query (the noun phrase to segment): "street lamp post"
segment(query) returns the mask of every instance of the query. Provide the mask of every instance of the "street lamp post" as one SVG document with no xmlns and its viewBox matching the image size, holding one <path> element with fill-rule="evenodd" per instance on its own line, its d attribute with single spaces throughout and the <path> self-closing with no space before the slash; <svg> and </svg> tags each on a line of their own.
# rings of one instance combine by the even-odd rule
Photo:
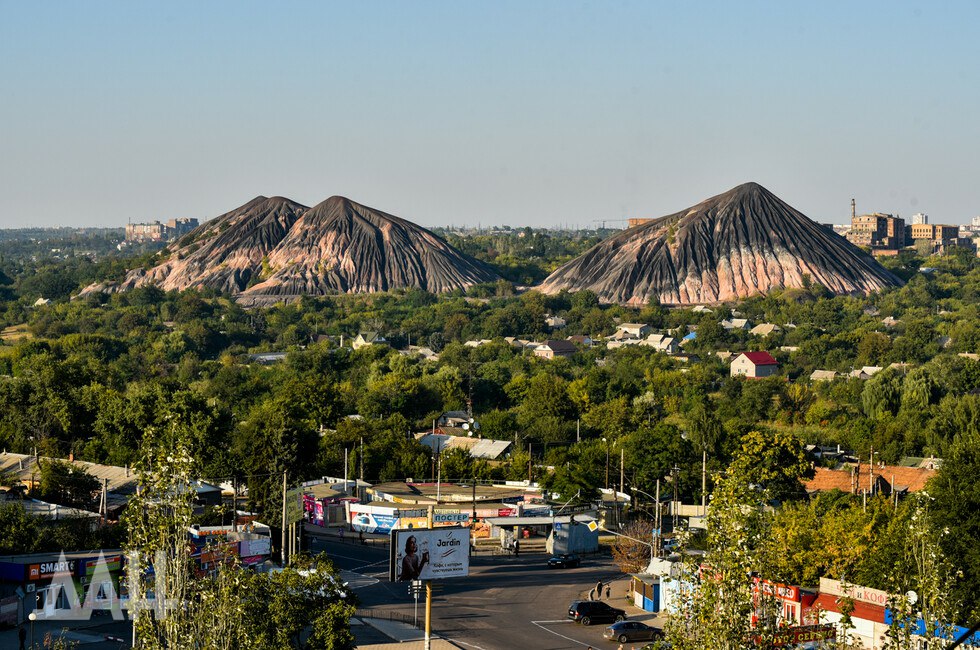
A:
<svg viewBox="0 0 980 650">
<path fill-rule="evenodd" d="M 599 527 L 604 531 L 613 535 L 631 540 L 644 545 L 649 546 L 650 550 L 650 557 L 651 563 L 655 558 L 655 552 L 653 544 L 634 537 L 630 536 L 610 530 L 604 527 Z"/>
<path fill-rule="evenodd" d="M 438 505 L 441 501 L 441 457 L 442 449 L 443 445 L 440 444 L 438 440 L 436 441 L 437 455 L 437 483 L 436 481 L 437 497 L 436 502 Z"/>
<path fill-rule="evenodd" d="M 609 488 L 609 465 L 610 455 L 609 442 L 607 438 L 603 436 L 602 440 L 605 444 L 606 448 L 606 456 L 605 479 L 605 489 L 608 490 Z"/>
<path fill-rule="evenodd" d="M 28 617 L 30 621 L 31 627 L 31 650 L 34 650 L 35 646 L 34 627 L 34 623 L 37 618 L 36 613 L 32 611 Z"/>
<path fill-rule="evenodd" d="M 656 554 L 659 555 L 661 534 L 660 525 L 660 512 L 659 489 L 659 478 L 657 484 L 657 490 L 658 496 L 655 497 L 638 488 L 631 486 L 632 490 L 641 494 L 653 500 L 656 504 L 656 508 L 654 516 L 654 528 L 653 533 L 654 545 L 656 549 Z"/>
</svg>

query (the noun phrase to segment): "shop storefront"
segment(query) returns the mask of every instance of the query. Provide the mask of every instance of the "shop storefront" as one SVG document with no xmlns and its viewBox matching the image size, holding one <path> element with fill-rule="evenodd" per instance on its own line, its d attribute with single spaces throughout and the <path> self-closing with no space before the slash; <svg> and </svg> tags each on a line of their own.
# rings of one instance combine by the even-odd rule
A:
<svg viewBox="0 0 980 650">
<path fill-rule="evenodd" d="M 196 526 L 189 529 L 189 540 L 193 546 L 192 556 L 196 563 L 196 568 L 199 575 L 204 575 L 212 571 L 216 564 L 227 561 L 230 557 L 235 557 L 244 566 L 258 565 L 267 560 L 271 554 L 271 531 L 268 526 L 254 521 L 234 529 L 226 526 L 204 527 Z"/>
<path fill-rule="evenodd" d="M 820 622 L 837 624 L 839 635 L 847 634 L 864 648 L 871 650 L 876 650 L 883 647 L 888 626 L 886 620 L 887 592 L 854 585 L 843 584 L 839 581 L 821 578 L 818 596 L 814 605 L 819 611 Z M 850 610 L 851 627 L 845 630 L 841 623 L 846 610 Z"/>
<path fill-rule="evenodd" d="M 356 503 L 347 503 L 348 521 L 354 531 L 381 534 L 387 534 L 396 529 L 402 530 L 428 527 L 428 508 L 400 508 L 382 505 L 372 505 Z M 470 527 L 470 514 L 453 508 L 435 508 L 433 515 L 433 527 Z"/>
<path fill-rule="evenodd" d="M 310 492 L 302 495 L 305 522 L 321 526 L 327 526 L 331 524 L 343 524 L 346 519 L 346 503 L 360 503 L 356 497 L 318 497 Z"/>
<path fill-rule="evenodd" d="M 814 592 L 804 589 L 798 586 L 772 582 L 755 577 L 753 581 L 753 592 L 757 607 L 754 622 L 759 616 L 775 614 L 780 625 L 791 626 L 810 625 L 818 622 L 815 615 L 811 611 L 818 595 Z"/>
<path fill-rule="evenodd" d="M 97 609 L 107 609 L 118 604 L 117 600 L 124 563 L 121 551 L 116 549 L 107 551 L 88 551 L 60 554 L 40 554 L 0 557 L 0 600 L 5 620 L 16 618 L 16 624 L 23 622 L 31 612 L 37 610 L 45 616 L 57 616 L 59 611 L 70 610 L 73 600 L 79 603 L 93 606 Z M 59 587 L 63 584 L 71 584 L 74 589 L 74 595 Z M 94 598 L 92 602 L 86 603 L 86 597 Z"/>
</svg>

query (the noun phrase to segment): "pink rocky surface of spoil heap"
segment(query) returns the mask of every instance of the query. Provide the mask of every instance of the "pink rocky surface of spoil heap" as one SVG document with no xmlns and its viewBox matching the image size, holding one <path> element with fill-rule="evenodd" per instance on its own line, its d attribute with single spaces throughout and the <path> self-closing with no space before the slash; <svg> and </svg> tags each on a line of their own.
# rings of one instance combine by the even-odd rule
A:
<svg viewBox="0 0 980 650">
<path fill-rule="evenodd" d="M 654 299 L 665 305 L 709 304 L 732 301 L 780 288 L 803 288 L 809 283 L 820 284 L 836 294 L 867 294 L 902 283 L 870 256 L 824 226 L 817 224 L 756 183 L 746 183 L 680 212 L 622 231 L 557 269 L 537 288 L 546 294 L 591 289 L 602 302 L 642 306 Z"/>
</svg>

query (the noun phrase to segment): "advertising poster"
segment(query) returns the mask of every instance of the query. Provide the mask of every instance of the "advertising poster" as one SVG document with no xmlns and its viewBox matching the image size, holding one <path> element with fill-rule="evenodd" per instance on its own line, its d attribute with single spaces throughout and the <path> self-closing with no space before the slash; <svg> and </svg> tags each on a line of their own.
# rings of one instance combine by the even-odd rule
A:
<svg viewBox="0 0 980 650">
<path fill-rule="evenodd" d="M 467 513 L 440 513 L 438 512 L 433 515 L 433 527 L 446 527 L 469 526 L 470 515 Z M 397 523 L 396 528 L 401 529 L 416 529 L 421 528 L 425 529 L 429 528 L 427 515 L 412 517 L 408 517 L 401 513 Z"/>
<path fill-rule="evenodd" d="M 428 580 L 464 576 L 468 575 L 470 540 L 468 528 L 448 528 L 442 527 L 429 530 L 396 530 L 392 532 L 392 553 L 390 573 L 390 580 L 397 582 L 406 582 L 417 579 Z"/>
<path fill-rule="evenodd" d="M 287 491 L 285 503 L 285 523 L 296 523 L 304 520 L 304 496 L 302 487 L 298 487 Z"/>
<path fill-rule="evenodd" d="M 369 533 L 375 533 L 386 534 L 392 531 L 396 526 L 398 519 L 392 515 L 388 515 L 367 511 L 359 511 L 351 508 L 351 523 L 353 531 L 361 531 Z"/>
<path fill-rule="evenodd" d="M 351 526 L 354 531 L 361 531 L 369 533 L 387 534 L 396 529 L 429 529 L 426 509 L 402 509 L 364 504 L 357 504 L 351 503 L 348 507 Z M 433 513 L 433 527 L 449 527 L 468 526 L 470 522 L 470 514 L 456 511 L 442 511 Z"/>
<path fill-rule="evenodd" d="M 468 526 L 470 518 L 469 513 L 450 512 L 435 512 L 433 516 L 433 523 L 434 527 L 445 526 Z"/>
<path fill-rule="evenodd" d="M 304 494 L 303 499 L 304 517 L 309 522 L 321 526 L 325 525 L 324 518 L 324 504 L 322 499 L 317 499 L 313 494 Z"/>
</svg>

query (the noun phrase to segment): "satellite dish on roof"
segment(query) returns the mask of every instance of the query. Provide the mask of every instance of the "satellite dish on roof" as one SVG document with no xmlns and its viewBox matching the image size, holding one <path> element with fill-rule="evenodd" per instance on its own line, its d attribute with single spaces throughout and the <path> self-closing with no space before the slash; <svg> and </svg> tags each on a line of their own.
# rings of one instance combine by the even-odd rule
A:
<svg viewBox="0 0 980 650">
<path fill-rule="evenodd" d="M 466 422 L 465 421 L 462 425 L 462 427 L 463 429 L 468 431 L 470 428 L 470 423 Z"/>
<path fill-rule="evenodd" d="M 906 593 L 906 597 L 909 603 L 913 605 L 917 604 L 918 598 L 918 594 L 913 590 L 911 590 Z"/>
</svg>

